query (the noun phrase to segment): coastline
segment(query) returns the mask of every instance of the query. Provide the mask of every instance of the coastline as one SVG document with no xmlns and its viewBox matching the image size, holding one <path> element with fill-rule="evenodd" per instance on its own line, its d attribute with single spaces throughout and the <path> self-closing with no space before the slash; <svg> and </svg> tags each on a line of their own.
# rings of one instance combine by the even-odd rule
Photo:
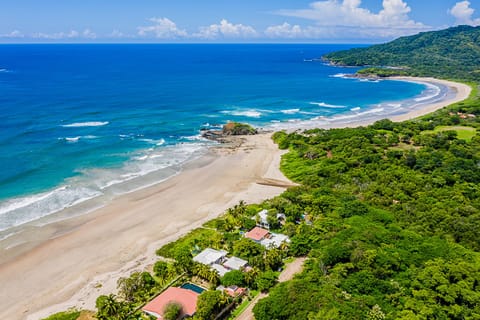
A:
<svg viewBox="0 0 480 320">
<path fill-rule="evenodd" d="M 392 117 L 391 120 L 395 122 L 400 122 L 410 120 L 434 112 L 447 106 L 452 104 L 457 103 L 466 99 L 470 96 L 472 89 L 469 85 L 461 83 L 433 78 L 425 77 L 393 77 L 389 79 L 400 81 L 404 81 L 424 83 L 436 83 L 444 85 L 455 91 L 455 95 L 454 96 L 444 99 L 441 101 L 423 106 L 422 108 L 413 110 L 405 114 Z"/>
<path fill-rule="evenodd" d="M 52 313 L 74 307 L 93 310 L 97 296 L 115 292 L 118 278 L 143 269 L 157 260 L 154 250 L 223 213 L 228 208 L 242 200 L 248 203 L 255 203 L 282 193 L 289 182 L 279 170 L 280 158 L 284 152 L 279 150 L 267 134 L 247 137 L 240 147 L 213 148 L 209 154 L 188 164 L 182 173 L 157 185 L 118 197 L 106 206 L 86 215 L 40 227 L 30 231 L 40 238 L 45 235 L 49 238 L 36 243 L 20 255 L 9 258 L 0 265 L 0 282 L 2 286 L 0 319 L 40 319 Z"/>
<path fill-rule="evenodd" d="M 89 214 L 38 228 L 35 232 L 47 231 L 49 239 L 36 244 L 17 257 L 13 257 L 0 265 L 0 281 L 3 285 L 0 317 L 12 319 L 39 319 L 52 313 L 73 307 L 93 309 L 97 295 L 115 292 L 117 279 L 136 270 L 141 270 L 156 261 L 155 250 L 160 246 L 177 238 L 206 221 L 219 215 L 240 200 L 255 203 L 279 194 L 286 188 L 277 186 L 271 181 L 289 182 L 279 170 L 280 158 L 283 152 L 278 150 L 267 134 L 249 137 L 241 147 L 215 149 L 205 156 L 189 164 L 182 173 L 160 184 L 115 198 L 110 204 Z M 471 89 L 468 85 L 429 78 L 403 78 L 392 78 L 403 81 L 440 83 L 454 90 L 455 94 L 436 103 L 424 105 L 405 114 L 388 117 L 394 121 L 404 121 L 430 113 L 451 104 L 464 100 L 470 95 Z M 367 125 L 374 121 L 361 121 L 319 127 L 328 128 Z"/>
</svg>

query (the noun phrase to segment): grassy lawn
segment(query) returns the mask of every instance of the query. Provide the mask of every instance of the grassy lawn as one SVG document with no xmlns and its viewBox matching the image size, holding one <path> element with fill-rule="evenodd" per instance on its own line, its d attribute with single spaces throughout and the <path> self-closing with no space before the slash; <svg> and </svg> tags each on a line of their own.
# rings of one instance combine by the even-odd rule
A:
<svg viewBox="0 0 480 320">
<path fill-rule="evenodd" d="M 431 131 L 424 131 L 425 134 L 436 133 L 444 131 L 453 131 L 457 132 L 457 135 L 458 139 L 464 139 L 462 140 L 470 141 L 476 133 L 476 129 L 472 127 L 460 126 L 440 126 Z"/>
<path fill-rule="evenodd" d="M 157 255 L 162 256 L 168 258 L 173 258 L 176 250 L 181 247 L 187 247 L 191 250 L 196 250 L 194 249 L 202 250 L 207 247 L 217 248 L 222 240 L 222 234 L 214 230 L 203 228 L 199 228 L 193 230 L 187 234 L 176 241 L 168 243 L 161 248 L 156 251 Z"/>
</svg>

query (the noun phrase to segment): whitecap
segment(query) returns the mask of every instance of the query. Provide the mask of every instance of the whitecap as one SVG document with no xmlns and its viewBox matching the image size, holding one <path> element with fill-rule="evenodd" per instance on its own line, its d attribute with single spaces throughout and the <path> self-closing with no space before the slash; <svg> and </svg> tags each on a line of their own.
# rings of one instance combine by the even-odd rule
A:
<svg viewBox="0 0 480 320">
<path fill-rule="evenodd" d="M 79 141 L 80 137 L 81 136 L 76 136 L 78 137 L 66 137 L 65 140 L 70 143 L 75 143 Z"/>
<path fill-rule="evenodd" d="M 329 76 L 334 78 L 351 79 L 353 75 L 354 74 L 341 73 L 336 73 L 338 74 L 331 75 Z"/>
<path fill-rule="evenodd" d="M 234 116 L 240 116 L 256 118 L 260 118 L 262 115 L 262 113 L 256 110 L 248 110 L 240 111 L 242 110 L 238 110 L 234 111 L 223 111 L 220 113 L 228 114 Z"/>
<path fill-rule="evenodd" d="M 63 125 L 61 126 L 64 127 L 95 127 L 108 125 L 110 123 L 107 121 L 101 122 L 95 121 L 91 121 L 93 122 L 84 122 L 74 123 Z"/>
<path fill-rule="evenodd" d="M 362 109 L 359 107 L 355 107 L 350 109 L 352 111 L 358 111 Z"/>
<path fill-rule="evenodd" d="M 413 99 L 417 102 L 421 102 L 429 100 L 434 98 L 438 96 L 441 92 L 441 88 L 432 84 L 428 83 L 422 83 L 425 84 L 427 86 L 427 90 L 424 91 L 420 97 Z"/>
<path fill-rule="evenodd" d="M 387 106 L 395 108 L 399 108 L 403 105 L 400 103 L 388 103 Z"/>
<path fill-rule="evenodd" d="M 347 106 L 339 105 L 328 104 L 324 102 L 311 102 L 308 104 L 315 105 L 326 108 L 334 108 L 338 109 L 342 108 L 347 108 Z"/>
<path fill-rule="evenodd" d="M 288 109 L 284 110 L 282 110 L 280 111 L 284 114 L 294 114 L 299 112 L 301 110 L 299 109 Z"/>
</svg>

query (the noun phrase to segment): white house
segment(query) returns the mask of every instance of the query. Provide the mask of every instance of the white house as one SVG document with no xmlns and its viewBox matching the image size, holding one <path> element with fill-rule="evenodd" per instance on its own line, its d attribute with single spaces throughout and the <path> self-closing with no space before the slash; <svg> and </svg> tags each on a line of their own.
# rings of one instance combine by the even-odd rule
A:
<svg viewBox="0 0 480 320">
<path fill-rule="evenodd" d="M 289 243 L 290 241 L 289 237 L 287 235 L 281 234 L 270 233 L 268 237 L 266 237 L 260 241 L 260 244 L 267 248 L 279 248 L 282 244 L 283 243 Z"/>
<path fill-rule="evenodd" d="M 211 248 L 207 248 L 193 258 L 193 261 L 206 265 L 210 266 L 214 264 L 221 264 L 227 255 L 227 251 L 223 250 L 216 250 Z"/>
<path fill-rule="evenodd" d="M 247 261 L 237 257 L 233 256 L 233 257 L 227 259 L 223 264 L 223 266 L 230 270 L 240 270 L 246 267 L 248 263 Z"/>
<path fill-rule="evenodd" d="M 257 213 L 258 217 L 258 221 L 255 216 L 254 219 L 257 220 L 257 226 L 263 228 L 270 229 L 270 225 L 268 221 L 268 210 L 264 209 Z M 284 222 L 285 218 L 286 218 L 284 214 L 280 213 L 279 212 L 276 216 L 277 220 L 281 221 L 283 220 Z"/>
</svg>

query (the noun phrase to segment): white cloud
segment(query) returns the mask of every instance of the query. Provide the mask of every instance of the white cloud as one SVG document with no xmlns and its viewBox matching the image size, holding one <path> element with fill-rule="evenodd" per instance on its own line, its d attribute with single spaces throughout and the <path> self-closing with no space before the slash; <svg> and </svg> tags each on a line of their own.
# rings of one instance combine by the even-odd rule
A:
<svg viewBox="0 0 480 320">
<path fill-rule="evenodd" d="M 198 33 L 193 34 L 193 37 L 197 38 L 208 39 L 216 39 L 220 37 L 229 38 L 243 38 L 256 37 L 258 34 L 256 30 L 252 27 L 247 25 L 239 24 L 233 24 L 229 22 L 225 19 L 222 19 L 220 24 L 213 24 L 209 26 L 204 27 L 200 27 Z"/>
<path fill-rule="evenodd" d="M 154 23 L 154 24 L 150 26 L 140 27 L 137 28 L 138 32 L 138 35 L 143 36 L 148 36 L 153 35 L 157 38 L 165 39 L 169 39 L 180 38 L 188 36 L 187 32 L 183 29 L 179 29 L 174 22 L 167 18 L 152 18 L 148 20 Z"/>
<path fill-rule="evenodd" d="M 82 34 L 83 37 L 85 38 L 92 39 L 96 39 L 97 37 L 97 35 L 89 29 L 85 29 Z"/>
<path fill-rule="evenodd" d="M 32 35 L 32 38 L 43 39 L 50 39 L 54 40 L 61 39 L 68 39 L 77 38 L 81 35 L 80 34 L 79 32 L 75 30 L 71 30 L 70 32 L 47 33 L 36 33 Z"/>
<path fill-rule="evenodd" d="M 108 36 L 108 37 L 113 38 L 122 38 L 126 36 L 123 33 L 116 29 L 114 29 Z"/>
<path fill-rule="evenodd" d="M 315 26 L 310 28 L 309 34 L 330 34 L 336 37 L 394 37 L 416 33 L 423 30 L 429 29 L 429 27 L 419 22 L 413 20 L 407 15 L 412 11 L 407 3 L 401 0 L 383 0 L 383 8 L 377 14 L 361 6 L 363 1 L 359 0 L 326 0 L 322 1 L 311 2 L 308 9 L 286 10 L 281 10 L 276 13 L 280 15 L 301 18 L 314 21 Z"/>
<path fill-rule="evenodd" d="M 88 28 L 80 32 L 75 30 L 71 30 L 68 32 L 46 33 L 35 33 L 31 35 L 28 36 L 35 39 L 61 40 L 66 39 L 96 39 L 97 37 L 96 33 L 95 33 Z"/>
<path fill-rule="evenodd" d="M 458 2 L 447 12 L 457 19 L 456 20 L 456 24 L 460 25 L 463 24 L 475 26 L 479 26 L 480 24 L 480 18 L 475 18 L 477 19 L 472 18 L 473 15 L 475 11 L 474 9 L 470 7 L 470 2 L 468 1 L 460 1 L 462 2 Z"/>
<path fill-rule="evenodd" d="M 23 38 L 26 36 L 23 33 L 18 30 L 15 30 L 11 32 L 6 34 L 0 34 L 0 38 Z"/>
<path fill-rule="evenodd" d="M 281 25 L 273 26 L 268 27 L 265 31 L 265 35 L 272 38 L 303 38 L 305 37 L 304 30 L 298 25 L 293 25 L 293 26 L 286 22 Z"/>
</svg>

